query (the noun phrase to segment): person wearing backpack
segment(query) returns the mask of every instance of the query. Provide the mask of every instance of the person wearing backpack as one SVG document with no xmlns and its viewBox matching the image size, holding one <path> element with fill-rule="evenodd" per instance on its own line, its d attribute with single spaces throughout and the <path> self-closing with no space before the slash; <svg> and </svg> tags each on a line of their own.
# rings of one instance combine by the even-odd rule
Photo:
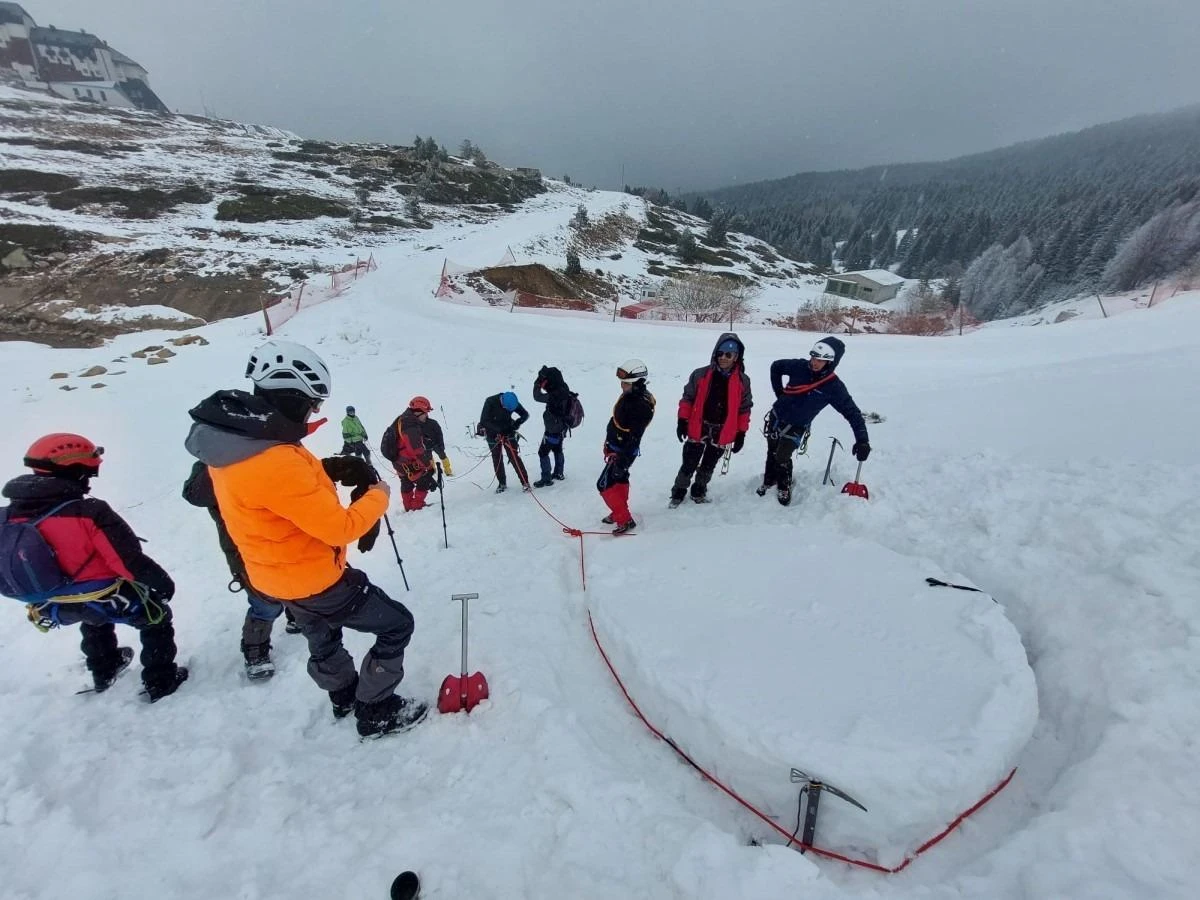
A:
<svg viewBox="0 0 1200 900">
<path fill-rule="evenodd" d="M 672 487 L 669 505 L 673 509 L 682 502 L 690 489 L 691 499 L 697 503 L 708 502 L 707 489 L 717 463 L 728 448 L 735 454 L 742 450 L 753 404 L 750 379 L 744 367 L 744 345 L 736 333 L 728 332 L 718 338 L 708 365 L 694 370 L 684 388 L 678 409 L 677 436 L 683 445 L 681 466 Z"/>
<path fill-rule="evenodd" d="M 175 692 L 188 676 L 187 669 L 175 664 L 177 650 L 170 606 L 176 587 L 168 574 L 142 550 L 141 541 L 126 522 L 104 501 L 90 496 L 91 479 L 98 476 L 104 449 L 76 433 L 53 433 L 34 440 L 23 460 L 33 473 L 14 477 L 0 491 L 11 504 L 0 512 L 0 592 L 26 603 L 29 619 L 42 631 L 79 623 L 82 650 L 96 692 L 106 691 L 133 659 L 133 650 L 118 645 L 115 624 L 129 625 L 140 633 L 143 692 L 152 703 Z"/>
<path fill-rule="evenodd" d="M 542 366 L 533 387 L 533 395 L 535 402 L 546 404 L 543 414 L 544 435 L 538 449 L 541 478 L 533 485 L 540 488 L 552 486 L 554 482 L 564 480 L 564 440 L 571 430 L 582 424 L 583 412 L 577 395 L 570 390 L 559 369 L 555 367 Z M 552 454 L 554 459 L 553 473 L 550 460 Z"/>
<path fill-rule="evenodd" d="M 218 390 L 188 412 L 194 422 L 184 444 L 189 453 L 207 465 L 222 517 L 240 553 L 254 591 L 291 607 L 309 645 L 308 675 L 328 695 L 335 720 L 354 714 L 359 735 L 366 738 L 405 731 L 426 717 L 427 703 L 395 693 L 404 675 L 404 657 L 415 626 L 411 612 L 347 562 L 347 544 L 370 535 L 389 508 L 390 489 L 365 462 L 349 456 L 320 461 L 301 443 L 321 421 L 310 421 L 331 393 L 332 380 L 325 362 L 307 346 L 273 339 L 252 350 L 245 371 L 255 391 Z M 342 641 L 346 628 L 376 636 L 358 669 Z M 330 472 L 343 484 L 355 484 L 349 507 L 343 506 Z M 370 483 L 356 477 L 351 467 L 365 471 Z"/>
<path fill-rule="evenodd" d="M 275 668 L 271 655 L 271 636 L 274 623 L 281 613 L 286 615 L 288 633 L 299 634 L 300 630 L 290 609 L 259 594 L 250 583 L 241 555 L 229 534 L 221 515 L 207 466 L 196 460 L 182 491 L 183 498 L 190 504 L 207 510 L 216 526 L 219 545 L 225 557 L 231 576 L 228 588 L 231 593 L 245 591 L 248 605 L 241 633 L 241 647 L 247 677 L 251 680 L 261 680 L 274 676 Z"/>
<path fill-rule="evenodd" d="M 446 455 L 442 430 L 439 424 L 429 417 L 433 407 L 426 397 L 417 395 L 411 399 L 407 408 L 392 424 L 385 433 L 381 443 L 381 453 L 393 466 L 401 481 L 401 495 L 404 511 L 416 511 L 424 508 L 427 493 L 439 487 L 434 461 L 435 453 L 446 475 L 453 475 L 453 469 Z"/>
<path fill-rule="evenodd" d="M 366 430 L 358 417 L 354 406 L 346 406 L 346 414 L 341 423 L 343 442 L 342 455 L 355 455 L 360 457 L 364 460 L 369 461 L 370 453 L 367 443 L 368 437 Z"/>
<path fill-rule="evenodd" d="M 487 398 L 482 408 L 476 430 L 477 435 L 485 437 L 491 455 L 495 477 L 498 483 L 495 493 L 503 493 L 507 486 L 502 454 L 507 454 L 508 460 L 524 490 L 531 490 L 528 475 L 517 446 L 519 439 L 518 430 L 530 416 L 514 392 L 506 391 Z"/>
</svg>

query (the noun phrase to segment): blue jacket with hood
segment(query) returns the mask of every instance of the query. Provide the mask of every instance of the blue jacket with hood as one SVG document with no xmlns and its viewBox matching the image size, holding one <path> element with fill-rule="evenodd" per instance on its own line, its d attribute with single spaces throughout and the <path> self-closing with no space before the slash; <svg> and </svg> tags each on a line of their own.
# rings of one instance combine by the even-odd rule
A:
<svg viewBox="0 0 1200 900">
<path fill-rule="evenodd" d="M 821 339 L 834 350 L 835 358 L 819 372 L 812 371 L 808 359 L 782 359 L 772 362 L 770 374 L 772 388 L 776 398 L 771 414 L 779 425 L 789 427 L 793 433 L 803 432 L 827 405 L 832 405 L 847 421 L 852 429 L 856 442 L 868 443 L 868 435 L 864 418 L 844 384 L 836 374 L 836 369 L 845 353 L 845 346 L 839 338 L 829 336 Z"/>
</svg>

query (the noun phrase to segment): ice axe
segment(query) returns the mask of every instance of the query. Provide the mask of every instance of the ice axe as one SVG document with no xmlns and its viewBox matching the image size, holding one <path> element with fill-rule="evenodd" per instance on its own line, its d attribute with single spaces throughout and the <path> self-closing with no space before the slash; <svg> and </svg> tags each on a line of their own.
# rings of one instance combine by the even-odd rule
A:
<svg viewBox="0 0 1200 900">
<path fill-rule="evenodd" d="M 832 462 L 836 449 L 842 446 L 836 437 L 831 437 L 831 448 L 822 482 L 822 485 L 829 483 L 833 483 L 830 477 Z"/>
<path fill-rule="evenodd" d="M 861 471 L 863 463 L 860 459 L 857 467 L 855 476 L 853 482 L 847 482 L 842 488 L 842 493 L 865 499 L 869 499 L 868 487 L 860 482 Z"/>
<path fill-rule="evenodd" d="M 470 712 L 479 702 L 489 697 L 489 688 L 485 676 L 479 671 L 469 675 L 467 673 L 468 617 L 468 601 L 480 597 L 477 593 L 452 594 L 451 602 L 460 601 L 462 605 L 462 651 L 460 676 L 448 675 L 443 681 L 439 690 L 438 707 L 440 713 L 452 713 L 462 711 Z"/>
</svg>

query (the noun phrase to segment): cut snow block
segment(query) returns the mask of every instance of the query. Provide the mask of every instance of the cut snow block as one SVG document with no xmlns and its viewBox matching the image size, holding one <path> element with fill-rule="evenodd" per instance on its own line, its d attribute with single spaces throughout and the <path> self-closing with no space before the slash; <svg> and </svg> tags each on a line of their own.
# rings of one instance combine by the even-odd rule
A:
<svg viewBox="0 0 1200 900">
<path fill-rule="evenodd" d="M 728 527 L 638 536 L 638 540 L 597 543 L 589 562 L 588 598 L 598 639 L 631 697 L 650 722 L 700 765 L 790 833 L 795 826 L 799 787 L 788 778 L 793 767 L 845 791 L 869 809 L 866 813 L 828 794 L 822 798 L 813 846 L 895 867 L 1005 780 L 1033 732 L 1038 712 L 1035 680 L 1017 631 L 987 594 L 929 588 L 926 576 L 955 581 L 936 565 L 857 538 L 828 533 L 816 537 L 801 527 Z"/>
</svg>

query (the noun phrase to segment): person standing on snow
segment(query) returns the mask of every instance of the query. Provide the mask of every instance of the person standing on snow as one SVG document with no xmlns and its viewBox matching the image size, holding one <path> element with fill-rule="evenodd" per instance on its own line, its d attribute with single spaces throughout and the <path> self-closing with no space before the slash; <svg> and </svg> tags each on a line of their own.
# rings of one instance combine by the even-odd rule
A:
<svg viewBox="0 0 1200 900">
<path fill-rule="evenodd" d="M 621 394 L 616 403 L 606 429 L 604 452 L 605 465 L 597 482 L 597 489 L 611 512 L 601 520 L 606 524 L 614 524 L 613 535 L 621 535 L 635 528 L 636 524 L 628 507 L 630 485 L 629 469 L 640 453 L 640 445 L 643 434 L 653 418 L 656 400 L 647 388 L 648 369 L 641 359 L 630 359 L 617 368 L 616 375 L 621 384 Z"/>
<path fill-rule="evenodd" d="M 812 346 L 808 359 L 780 359 L 772 363 L 770 373 L 772 388 L 776 398 L 764 429 L 767 440 L 767 454 L 762 485 L 755 492 L 762 497 L 771 486 L 777 486 L 777 498 L 782 505 L 790 505 L 792 481 L 792 455 L 802 443 L 816 415 L 828 405 L 832 405 L 849 423 L 856 438 L 851 453 L 858 461 L 865 461 L 871 450 L 864 418 L 847 389 L 834 371 L 846 352 L 843 342 L 835 337 L 825 337 Z"/>
<path fill-rule="evenodd" d="M 707 489 L 718 461 L 728 446 L 734 454 L 742 450 L 753 404 L 750 379 L 744 368 L 744 345 L 734 332 L 719 336 L 708 365 L 694 370 L 684 388 L 678 410 L 677 437 L 683 444 L 682 463 L 671 490 L 670 507 L 677 507 L 683 500 L 691 484 L 691 498 L 697 503 L 708 502 Z"/>
<path fill-rule="evenodd" d="M 370 452 L 367 446 L 368 436 L 365 428 L 357 416 L 354 406 L 346 406 L 346 415 L 341 422 L 341 430 L 344 443 L 341 451 L 341 455 L 353 455 L 361 457 L 364 461 L 369 461 Z"/>
<path fill-rule="evenodd" d="M 507 391 L 489 397 L 485 400 L 475 434 L 485 437 L 492 459 L 494 472 L 498 483 L 495 493 L 503 493 L 507 488 L 502 453 L 506 455 L 524 490 L 530 489 L 527 471 L 519 454 L 518 443 L 519 439 L 518 430 L 529 418 L 529 414 L 521 404 L 515 392 Z"/>
<path fill-rule="evenodd" d="M 216 526 L 219 545 L 225 557 L 231 576 L 228 588 L 232 594 L 245 590 L 248 606 L 241 634 L 241 647 L 247 677 L 251 680 L 260 680 L 272 677 L 276 671 L 271 655 L 271 636 L 274 623 L 281 613 L 286 615 L 288 633 L 299 634 L 300 630 L 290 609 L 257 593 L 250 584 L 241 555 L 229 534 L 221 515 L 207 466 L 197 460 L 183 488 L 182 497 L 191 505 L 207 509 Z"/>
<path fill-rule="evenodd" d="M 414 511 L 424 508 L 427 493 L 439 487 L 434 461 L 435 453 L 440 460 L 445 475 L 453 475 L 453 470 L 445 452 L 443 433 L 439 424 L 428 417 L 433 407 L 425 396 L 415 396 L 410 401 L 408 407 L 390 426 L 381 442 L 381 453 L 390 462 L 401 479 L 402 502 L 405 511 Z"/>
<path fill-rule="evenodd" d="M 217 391 L 189 412 L 194 422 L 185 444 L 190 453 L 208 466 L 220 511 L 256 592 L 291 607 L 310 646 L 309 675 L 329 696 L 336 719 L 355 713 L 359 735 L 373 737 L 406 730 L 425 717 L 428 704 L 394 693 L 404 674 L 404 655 L 415 625 L 410 611 L 346 562 L 347 542 L 368 536 L 388 509 L 390 490 L 385 482 L 358 483 L 349 508 L 342 506 L 326 466 L 300 444 L 310 432 L 309 420 L 331 393 L 331 377 L 323 360 L 308 347 L 273 339 L 251 353 L 245 374 L 254 384 L 253 394 L 237 390 Z M 374 634 L 377 638 L 357 671 L 342 643 L 343 628 Z M 350 457 L 334 457 L 332 463 L 357 464 L 374 479 L 370 466 Z M 356 481 L 348 470 L 343 481 Z"/>
<path fill-rule="evenodd" d="M 26 603 L 29 620 L 42 631 L 78 623 L 81 631 L 81 647 L 96 693 L 106 691 L 133 659 L 133 650 L 118 646 L 115 624 L 129 625 L 140 633 L 143 692 L 152 703 L 175 692 L 188 676 L 188 670 L 175 663 L 177 651 L 170 604 L 176 589 L 169 575 L 141 549 L 141 541 L 126 522 L 104 501 L 89 496 L 91 479 L 99 474 L 103 450 L 83 435 L 56 432 L 35 440 L 26 453 L 23 462 L 33 472 L 10 480 L 1 491 L 12 503 L 0 512 L 0 580 L 4 593 Z"/>
<path fill-rule="evenodd" d="M 570 408 L 573 396 L 559 369 L 555 367 L 542 366 L 533 387 L 534 402 L 543 403 L 546 407 L 543 413 L 544 435 L 538 449 L 541 478 L 533 485 L 540 488 L 552 486 L 554 482 L 564 480 L 564 441 L 570 427 L 569 422 Z M 553 454 L 554 466 L 552 473 L 550 459 Z"/>
</svg>

